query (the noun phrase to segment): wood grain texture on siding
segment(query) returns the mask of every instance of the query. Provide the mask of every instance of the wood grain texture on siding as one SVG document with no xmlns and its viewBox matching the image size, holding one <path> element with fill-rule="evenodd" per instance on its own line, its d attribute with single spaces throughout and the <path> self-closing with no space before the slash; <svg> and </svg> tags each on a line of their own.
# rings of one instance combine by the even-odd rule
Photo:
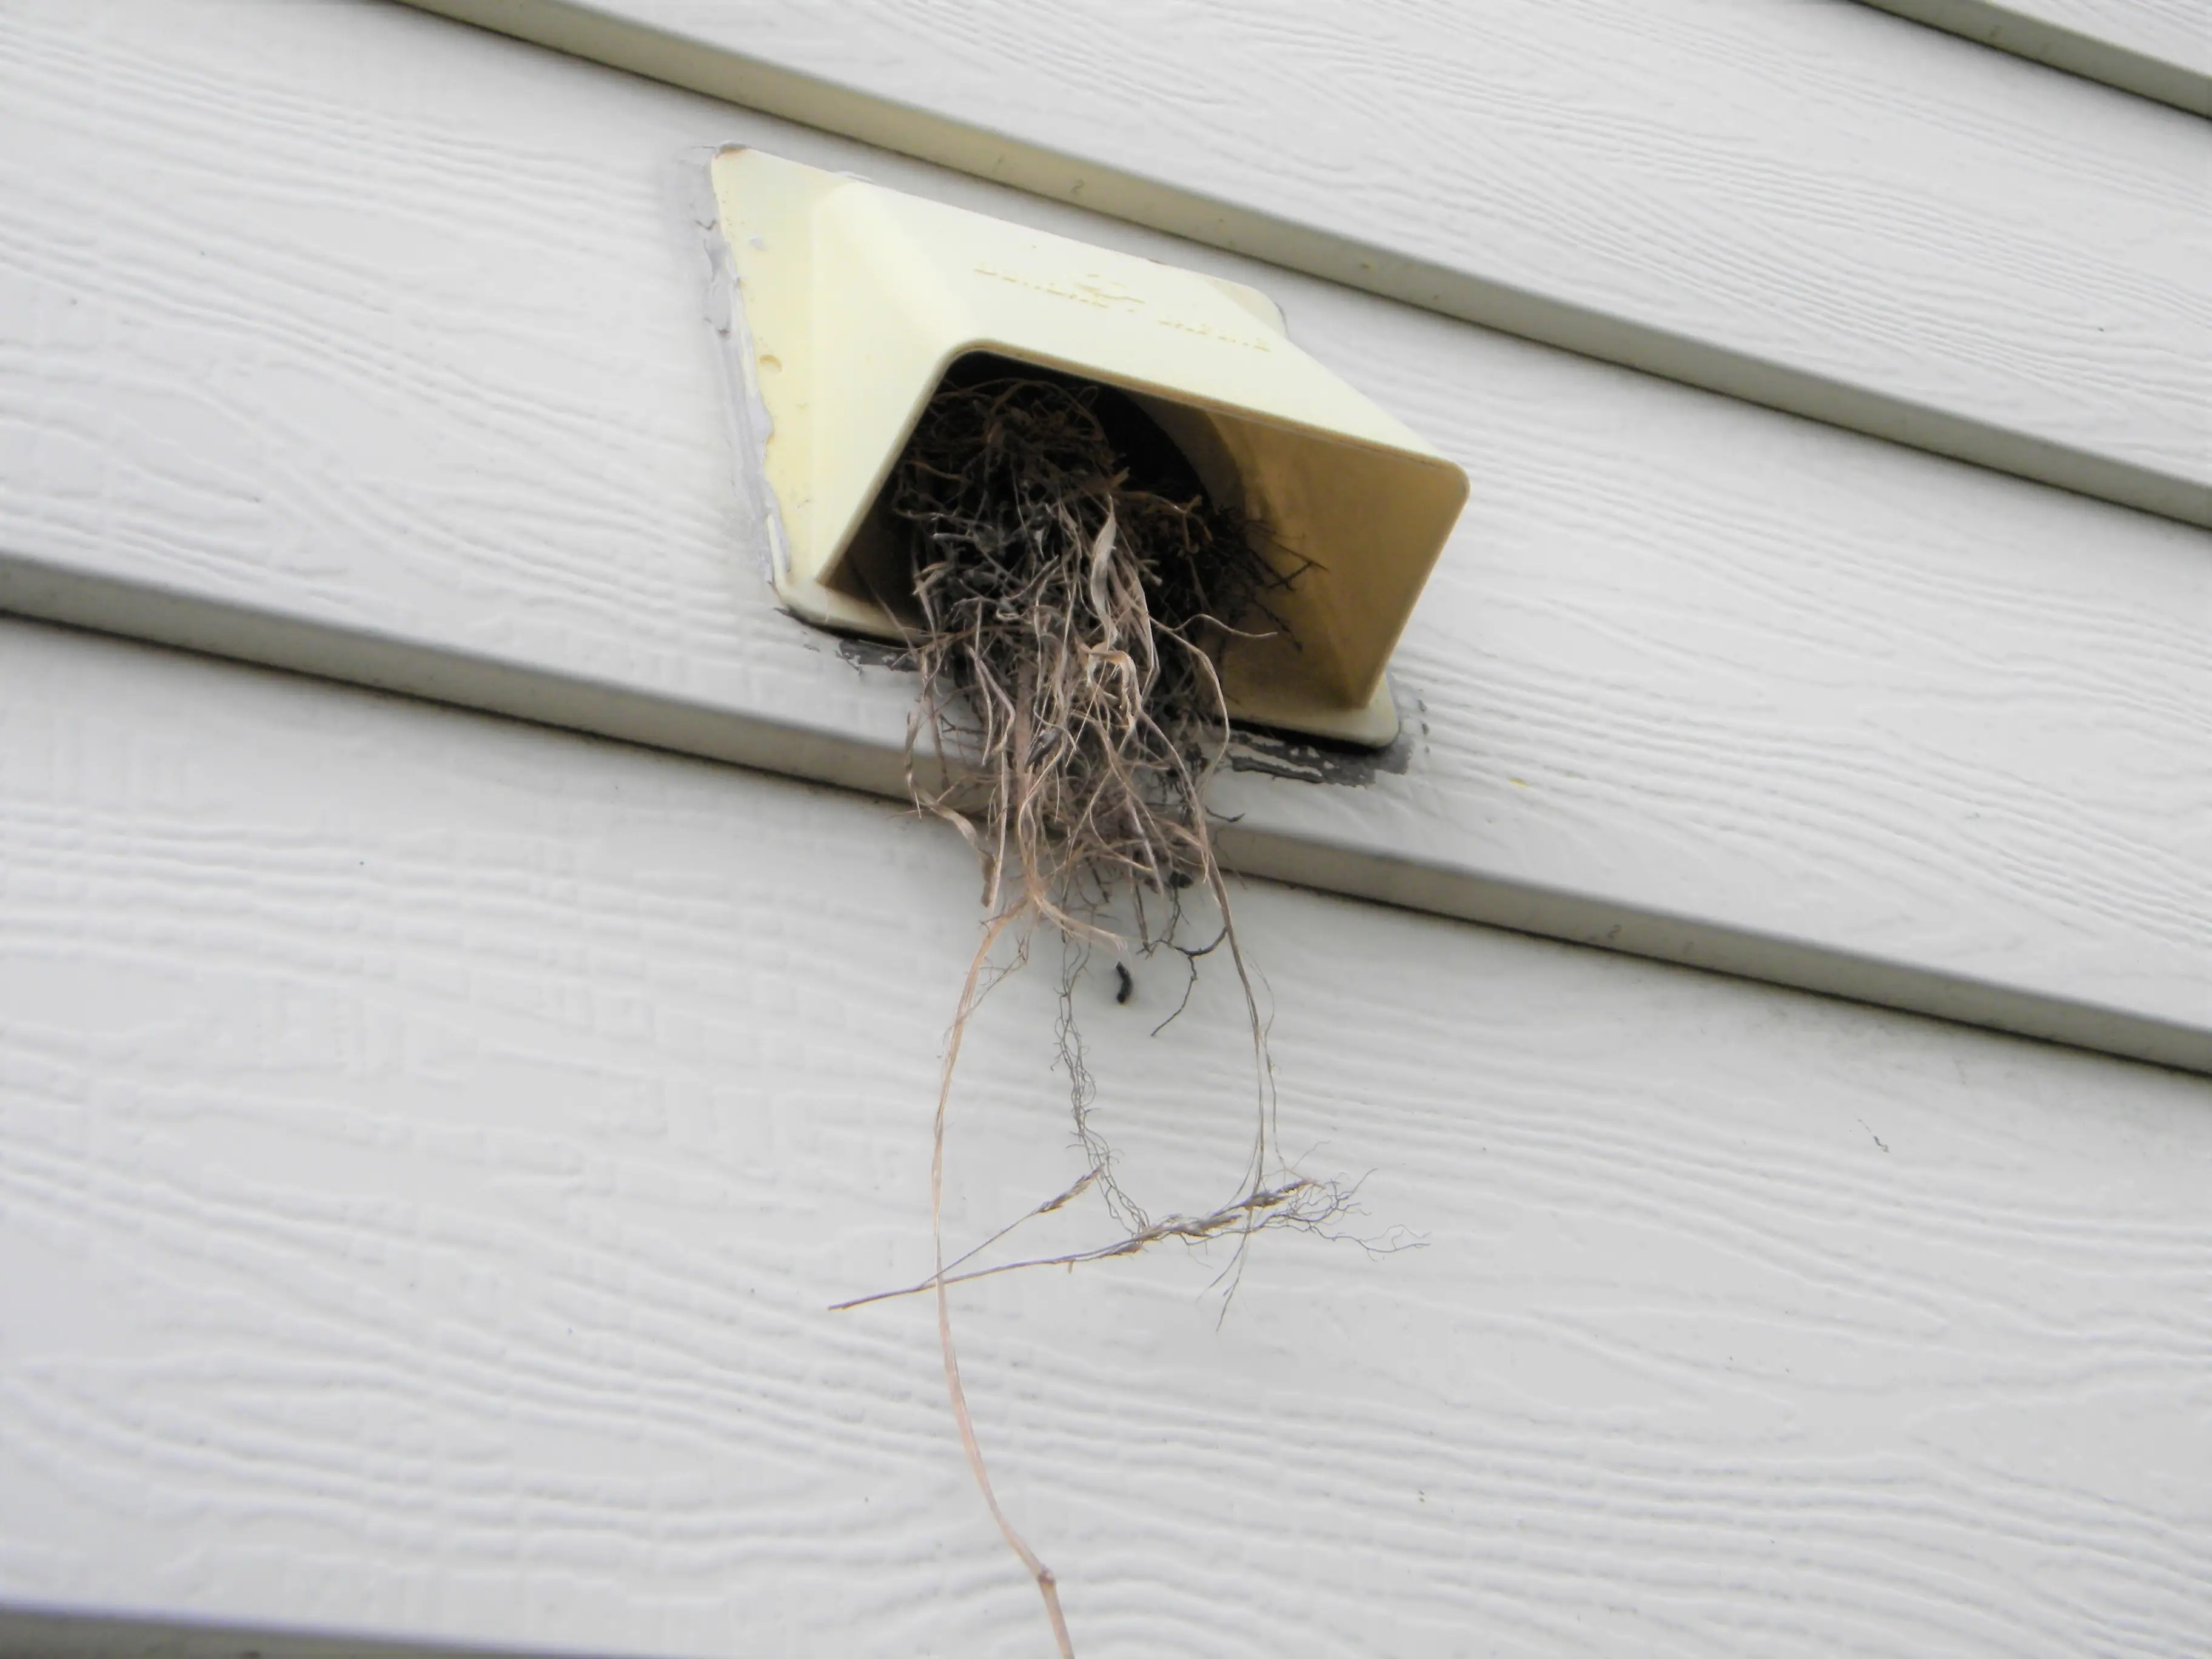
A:
<svg viewBox="0 0 2212 1659">
<path fill-rule="evenodd" d="M 1869 0 L 1885 10 L 2202 115 L 2212 115 L 2212 14 L 2200 0 Z"/>
<path fill-rule="evenodd" d="M 1030 1655 L 1042 1650 L 1036 1599 L 980 1510 L 943 1405 L 929 1309 L 915 1301 L 836 1316 L 824 1304 L 924 1272 L 933 1060 L 978 923 L 974 866 L 951 835 L 858 796 L 64 630 L 0 622 L 0 1597 L 43 1606 L 632 1654 Z M 1285 1140 L 1318 1173 L 1368 1171 L 1362 1230 L 1426 1241 L 1388 1257 L 1314 1239 L 1263 1239 L 1218 1331 L 1214 1258 L 989 1280 L 957 1296 L 970 1392 L 1006 1498 L 1059 1570 L 1085 1655 L 1953 1656 L 2198 1656 L 2212 1640 L 2212 1081 L 1260 883 L 1239 892 L 1241 924 L 1271 988 Z M 1156 1039 L 1181 975 L 1141 963 L 1132 1006 L 1090 984 L 1079 1006 L 1126 1181 L 1158 1211 L 1214 1202 L 1236 1179 L 1250 1107 L 1236 1007 L 1221 975 Z M 1064 1080 L 1051 1071 L 1052 975 L 1008 981 L 971 1034 L 954 1113 L 949 1227 L 970 1243 L 1070 1179 Z M 1079 1206 L 1060 1218 L 1070 1243 L 1103 1229 Z"/>
<path fill-rule="evenodd" d="M 1176 0 L 880 0 L 836 8 L 714 0 L 425 0 L 434 9 L 1095 210 L 1643 369 L 2201 524 L 2212 517 L 2212 131 L 2179 114 L 1981 52 L 1843 0 L 1717 6 L 1705 0 L 1393 0 L 1391 4 L 1178 4 Z"/>
<path fill-rule="evenodd" d="M 707 147 L 732 138 L 1261 283 L 1287 304 L 1299 340 L 1470 467 L 1475 499 L 1397 659 L 1412 738 L 1364 787 L 1243 775 L 1232 785 L 1247 866 L 1284 878 L 2191 1066 L 2212 1059 L 2212 542 L 2203 532 L 1821 428 L 1141 233 L 397 9 L 156 7 L 0 15 L 0 605 L 880 790 L 895 790 L 911 679 L 853 661 L 774 609 L 734 485 L 698 229 L 685 204 Z"/>
</svg>

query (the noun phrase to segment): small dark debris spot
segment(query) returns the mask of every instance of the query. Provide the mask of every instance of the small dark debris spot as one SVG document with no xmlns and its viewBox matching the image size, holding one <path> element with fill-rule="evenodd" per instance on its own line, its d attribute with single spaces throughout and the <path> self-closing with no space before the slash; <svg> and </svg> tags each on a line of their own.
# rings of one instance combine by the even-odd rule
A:
<svg viewBox="0 0 2212 1659">
<path fill-rule="evenodd" d="M 1117 979 L 1117 987 L 1115 996 L 1115 1002 L 1120 1005 L 1125 1005 L 1129 1002 L 1133 994 L 1134 985 L 1133 978 L 1126 964 L 1116 963 L 1114 966 Z"/>
</svg>

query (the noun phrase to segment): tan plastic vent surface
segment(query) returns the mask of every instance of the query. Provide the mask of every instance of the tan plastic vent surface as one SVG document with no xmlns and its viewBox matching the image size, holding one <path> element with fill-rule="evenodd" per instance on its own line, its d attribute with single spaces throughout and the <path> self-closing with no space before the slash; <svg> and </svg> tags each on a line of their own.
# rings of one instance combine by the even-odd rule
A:
<svg viewBox="0 0 2212 1659">
<path fill-rule="evenodd" d="M 778 595 L 799 617 L 838 629 L 896 640 L 899 623 L 854 574 L 873 505 L 914 425 L 951 364 L 969 353 L 988 352 L 1097 380 L 1127 392 L 1182 450 L 1211 493 L 1267 526 L 1273 543 L 1310 565 L 1280 604 L 1289 638 L 1237 643 L 1223 666 L 1238 719 L 1351 742 L 1387 744 L 1398 726 L 1385 675 L 1388 659 L 1468 495 L 1462 471 L 1288 341 L 1278 308 L 1255 289 L 948 207 L 749 149 L 729 149 L 713 162 L 713 181 L 743 306 L 749 387 L 769 417 L 763 447 Z"/>
</svg>

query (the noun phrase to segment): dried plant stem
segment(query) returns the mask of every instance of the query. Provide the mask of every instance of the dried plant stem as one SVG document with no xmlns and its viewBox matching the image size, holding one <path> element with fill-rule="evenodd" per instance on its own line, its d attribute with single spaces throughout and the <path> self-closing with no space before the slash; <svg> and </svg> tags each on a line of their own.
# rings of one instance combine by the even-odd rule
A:
<svg viewBox="0 0 2212 1659">
<path fill-rule="evenodd" d="M 1079 1265 L 1133 1255 L 1152 1244 L 1174 1240 L 1193 1244 L 1243 1232 L 1253 1219 L 1315 1200 L 1327 1205 L 1333 1214 L 1341 1209 L 1342 1191 L 1305 1178 L 1294 1178 L 1280 1187 L 1255 1191 L 1246 1197 L 1203 1217 L 1171 1216 L 1143 1231 L 1105 1245 L 1066 1254 L 1005 1262 L 965 1273 L 945 1271 L 916 1285 L 856 1297 L 832 1306 L 831 1311 L 840 1311 L 932 1291 L 940 1285 L 956 1285 L 1034 1267 Z M 986 1244 L 1012 1231 L 1009 1226 Z"/>
<path fill-rule="evenodd" d="M 991 922 L 970 965 L 945 1054 L 933 1125 L 931 1180 L 931 1222 L 936 1270 L 933 1275 L 940 1349 L 949 1397 L 970 1470 L 993 1518 L 1006 1542 L 1030 1572 L 1040 1592 L 1062 1659 L 1074 1659 L 1074 1650 L 1060 1605 L 1054 1575 L 1007 1519 L 999 1502 L 981 1452 L 963 1385 L 951 1326 L 944 1256 L 942 1216 L 946 1121 L 950 1095 L 963 1040 L 981 985 L 981 974 L 998 937 L 1015 918 L 1011 911 Z"/>
</svg>

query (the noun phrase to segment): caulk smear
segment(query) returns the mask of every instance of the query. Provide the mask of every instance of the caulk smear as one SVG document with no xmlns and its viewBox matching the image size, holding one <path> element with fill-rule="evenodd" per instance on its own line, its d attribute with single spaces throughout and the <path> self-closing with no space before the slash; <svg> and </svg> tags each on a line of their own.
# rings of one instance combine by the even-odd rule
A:
<svg viewBox="0 0 2212 1659">
<path fill-rule="evenodd" d="M 688 151 L 685 169 L 691 216 L 701 234 L 709 272 L 704 298 L 704 319 L 718 337 L 725 392 L 726 433 L 732 458 L 734 485 L 745 518 L 763 527 L 762 569 L 770 585 L 789 572 L 788 538 L 774 492 L 767 484 L 766 450 L 775 426 L 759 388 L 754 343 L 745 318 L 742 289 L 713 185 L 712 166 L 718 156 L 744 147 L 727 144 L 708 152 Z M 750 242 L 757 249 L 766 246 L 757 235 Z"/>
</svg>

